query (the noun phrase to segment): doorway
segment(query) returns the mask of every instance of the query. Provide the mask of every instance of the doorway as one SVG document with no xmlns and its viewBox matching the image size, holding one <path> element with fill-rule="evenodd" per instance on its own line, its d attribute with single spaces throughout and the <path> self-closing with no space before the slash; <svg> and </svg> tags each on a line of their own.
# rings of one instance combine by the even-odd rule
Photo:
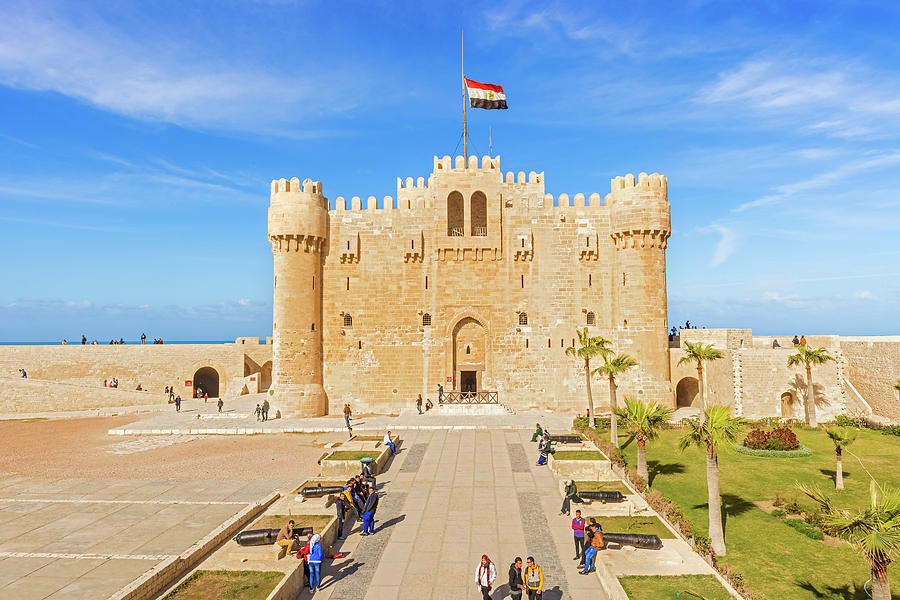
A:
<svg viewBox="0 0 900 600">
<path fill-rule="evenodd" d="M 193 382 L 194 389 L 200 388 L 203 394 L 208 394 L 210 398 L 219 397 L 219 375 L 217 371 L 210 367 L 202 367 L 194 373 Z"/>
<path fill-rule="evenodd" d="M 477 371 L 460 371 L 460 391 L 464 393 L 473 393 L 477 392 Z"/>
</svg>

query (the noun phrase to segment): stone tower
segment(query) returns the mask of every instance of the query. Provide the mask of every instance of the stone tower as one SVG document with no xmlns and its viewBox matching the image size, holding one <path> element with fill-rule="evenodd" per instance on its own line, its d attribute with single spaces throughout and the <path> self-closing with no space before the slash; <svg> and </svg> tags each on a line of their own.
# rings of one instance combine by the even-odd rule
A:
<svg viewBox="0 0 900 600">
<path fill-rule="evenodd" d="M 321 182 L 278 179 L 271 183 L 271 200 L 268 215 L 268 235 L 274 255 L 273 328 L 274 347 L 271 394 L 274 407 L 286 416 L 303 417 L 323 416 L 327 411 L 327 399 L 323 384 L 322 341 L 322 267 L 327 235 L 328 201 L 323 195 Z"/>
<path fill-rule="evenodd" d="M 611 192 L 605 201 L 611 209 L 611 234 L 615 246 L 616 272 L 614 272 L 615 308 L 616 319 L 614 323 L 618 336 L 617 351 L 628 353 L 638 359 L 640 368 L 631 370 L 630 392 L 645 401 L 656 401 L 666 406 L 671 405 L 672 395 L 669 377 L 666 271 L 666 254 L 667 240 L 671 232 L 670 207 L 667 198 L 667 181 L 665 175 L 640 173 L 637 183 L 632 174 L 611 179 Z"/>
</svg>

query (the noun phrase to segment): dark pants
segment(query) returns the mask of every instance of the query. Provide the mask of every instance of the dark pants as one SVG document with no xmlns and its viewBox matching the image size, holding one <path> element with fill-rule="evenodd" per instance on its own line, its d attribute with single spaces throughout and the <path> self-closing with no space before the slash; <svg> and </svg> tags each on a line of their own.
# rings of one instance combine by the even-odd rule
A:
<svg viewBox="0 0 900 600">
<path fill-rule="evenodd" d="M 343 537 L 343 533 L 344 517 L 340 516 L 338 516 L 337 538 L 338 537 L 339 538 Z"/>
<path fill-rule="evenodd" d="M 521 600 L 522 596 L 522 591 L 520 590 L 511 590 L 510 593 L 510 598 L 513 600 Z"/>
<path fill-rule="evenodd" d="M 583 559 L 584 553 L 585 537 L 574 537 L 574 541 L 576 552 L 576 557 Z"/>
<path fill-rule="evenodd" d="M 571 498 L 568 496 L 566 496 L 563 501 L 561 511 L 563 513 L 569 514 L 570 512 L 570 508 Z"/>
<path fill-rule="evenodd" d="M 542 598 L 542 593 L 541 591 L 533 590 L 529 590 L 531 589 L 527 590 L 527 598 L 530 600 L 536 599 L 539 600 Z"/>
<path fill-rule="evenodd" d="M 481 585 L 480 588 L 483 598 L 483 600 L 491 600 L 490 592 L 491 588 L 490 586 L 485 586 Z"/>
</svg>

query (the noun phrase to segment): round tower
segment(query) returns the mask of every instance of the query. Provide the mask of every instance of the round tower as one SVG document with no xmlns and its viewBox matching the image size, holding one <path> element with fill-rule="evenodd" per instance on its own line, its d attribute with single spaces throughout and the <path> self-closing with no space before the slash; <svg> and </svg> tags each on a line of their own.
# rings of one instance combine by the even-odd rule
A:
<svg viewBox="0 0 900 600">
<path fill-rule="evenodd" d="M 327 397 L 323 388 L 322 339 L 322 267 L 327 231 L 327 199 L 322 195 L 322 182 L 278 179 L 271 183 L 271 199 L 268 214 L 268 235 L 274 255 L 273 328 L 273 366 L 270 393 L 274 407 L 286 416 L 313 417 L 327 414 Z"/>
<path fill-rule="evenodd" d="M 615 327 L 618 339 L 617 350 L 633 355 L 640 364 L 622 381 L 626 393 L 634 393 L 639 400 L 660 402 L 663 406 L 673 403 L 669 376 L 667 303 L 666 282 L 666 248 L 671 229 L 669 204 L 667 198 L 667 183 L 665 175 L 640 173 L 637 183 L 632 174 L 611 179 L 611 193 L 605 200 L 611 211 L 611 234 L 615 246 L 616 270 L 614 277 L 614 288 L 616 292 Z"/>
</svg>

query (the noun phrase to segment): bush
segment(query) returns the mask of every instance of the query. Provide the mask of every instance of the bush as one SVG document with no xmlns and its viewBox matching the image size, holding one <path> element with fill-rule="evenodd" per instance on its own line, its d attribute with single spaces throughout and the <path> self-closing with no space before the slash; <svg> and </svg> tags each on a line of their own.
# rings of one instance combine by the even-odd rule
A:
<svg viewBox="0 0 900 600">
<path fill-rule="evenodd" d="M 769 432 L 758 428 L 750 431 L 745 438 L 744 443 L 745 446 L 752 449 L 759 450 L 765 449 L 769 436 Z"/>
<path fill-rule="evenodd" d="M 588 416 L 579 416 L 575 417 L 573 425 L 576 430 L 583 430 L 588 428 Z"/>
<path fill-rule="evenodd" d="M 637 491 L 642 492 L 646 491 L 648 487 L 647 482 L 640 476 L 634 472 L 629 472 L 628 475 L 630 481 Z"/>
<path fill-rule="evenodd" d="M 775 509 L 770 513 L 772 517 L 780 518 L 786 516 L 787 513 L 783 510 L 779 509 Z"/>
<path fill-rule="evenodd" d="M 740 443 L 736 443 L 733 448 L 740 453 L 752 456 L 774 458 L 800 458 L 810 456 L 814 453 L 809 447 L 802 445 L 797 449 L 785 451 L 762 449 L 764 450 L 755 450 L 747 447 Z"/>
<path fill-rule="evenodd" d="M 824 533 L 821 531 L 810 525 L 802 519 L 790 518 L 792 519 L 784 519 L 783 522 L 797 531 L 814 540 L 824 540 Z"/>
<path fill-rule="evenodd" d="M 851 427 L 856 428 L 860 426 L 856 419 L 850 417 L 842 414 L 837 416 L 834 421 L 836 426 L 843 427 Z"/>
<path fill-rule="evenodd" d="M 798 449 L 800 445 L 799 441 L 793 431 L 784 427 L 777 427 L 770 432 L 766 445 L 767 450 L 785 451 Z"/>
<path fill-rule="evenodd" d="M 714 556 L 714 552 L 711 545 L 711 540 L 708 536 L 698 535 L 693 538 L 695 550 L 702 556 Z"/>
<path fill-rule="evenodd" d="M 882 427 L 881 432 L 884 435 L 889 435 L 900 436 L 900 425 L 886 425 Z"/>
</svg>

